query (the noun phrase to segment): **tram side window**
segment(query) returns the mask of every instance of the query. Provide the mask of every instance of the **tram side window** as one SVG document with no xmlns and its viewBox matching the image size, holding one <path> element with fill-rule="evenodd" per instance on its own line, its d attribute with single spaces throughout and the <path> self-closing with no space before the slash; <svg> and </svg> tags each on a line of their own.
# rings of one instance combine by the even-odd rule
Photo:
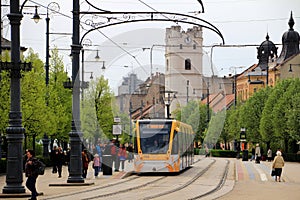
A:
<svg viewBox="0 0 300 200">
<path fill-rule="evenodd" d="M 174 131 L 174 135 L 172 147 L 172 151 L 171 154 L 178 154 L 178 136 L 177 131 Z"/>
</svg>

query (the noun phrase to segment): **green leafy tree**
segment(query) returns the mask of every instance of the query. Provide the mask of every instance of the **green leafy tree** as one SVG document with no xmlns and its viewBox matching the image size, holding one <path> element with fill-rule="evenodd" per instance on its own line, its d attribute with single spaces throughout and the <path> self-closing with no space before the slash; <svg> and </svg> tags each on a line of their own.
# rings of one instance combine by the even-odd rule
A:
<svg viewBox="0 0 300 200">
<path fill-rule="evenodd" d="M 98 121 L 101 135 L 105 135 L 107 140 L 108 139 L 112 139 L 113 137 L 112 133 L 113 117 L 114 119 L 112 105 L 114 105 L 114 102 L 113 95 L 110 89 L 108 84 L 108 80 L 104 78 L 104 76 L 99 77 L 101 78 L 97 78 L 94 93 L 93 91 L 95 101 L 95 105 L 97 120 Z"/>
<path fill-rule="evenodd" d="M 25 148 L 27 148 L 27 141 L 31 141 L 32 143 L 31 147 L 35 149 L 35 138 L 41 138 L 47 127 L 47 116 L 48 111 L 45 104 L 45 89 L 43 63 L 38 57 L 38 55 L 34 53 L 32 49 L 29 49 L 29 54 L 27 58 L 26 57 L 26 62 L 32 62 L 32 70 L 28 72 L 22 72 L 23 76 L 21 80 L 21 99 L 22 119 L 23 125 L 26 131 L 25 134 Z"/>
<path fill-rule="evenodd" d="M 236 138 L 236 132 L 237 134 L 239 130 L 238 129 L 237 122 L 238 124 L 238 110 L 232 107 L 226 111 L 226 115 L 224 125 L 224 127 L 220 136 L 221 141 L 223 141 L 225 145 L 225 150 L 229 149 L 229 147 L 228 143 Z"/>
<path fill-rule="evenodd" d="M 194 140 L 197 147 L 198 143 L 198 142 L 203 143 L 204 138 L 205 136 L 205 132 L 207 128 L 207 117 L 208 119 L 207 112 L 207 108 L 206 104 L 201 103 L 201 101 L 189 101 L 187 105 L 183 107 L 177 109 L 173 111 L 172 115 L 174 115 L 177 120 L 184 122 L 191 125 L 193 129 L 196 134 Z M 208 111 L 211 113 L 211 110 Z"/>
<path fill-rule="evenodd" d="M 260 124 L 260 132 L 262 136 L 262 140 L 266 142 L 267 144 L 267 148 L 270 148 L 271 142 L 276 140 L 276 138 L 274 128 L 274 118 L 275 117 L 273 111 L 274 107 L 277 103 L 278 101 L 283 95 L 286 90 L 290 84 L 290 81 L 286 80 L 284 80 L 280 82 L 273 88 L 269 90 L 271 90 L 267 100 L 264 107 L 261 117 Z"/>
<path fill-rule="evenodd" d="M 9 71 L 0 70 L 0 114 L 0 134 L 5 135 L 6 133 L 6 129 L 8 126 L 8 119 L 10 108 L 10 82 Z M 10 56 L 8 55 L 8 51 L 5 51 L 3 56 L 2 59 L 3 62 L 8 61 L 10 61 Z"/>
<path fill-rule="evenodd" d="M 48 87 L 45 93 L 45 97 L 48 105 L 47 108 L 49 113 L 48 114 L 47 128 L 46 133 L 50 136 L 52 143 L 54 139 L 57 139 L 59 143 L 64 143 L 68 142 L 68 134 L 71 130 L 72 110 L 72 90 L 64 88 L 63 84 L 67 79 L 68 77 L 64 70 L 64 67 L 62 57 L 58 55 L 57 49 L 54 50 L 52 50 L 49 68 L 50 73 L 49 74 L 49 83 Z"/>
<path fill-rule="evenodd" d="M 299 83 L 300 85 L 300 81 L 297 77 L 297 79 L 286 80 L 290 82 L 290 83 L 283 94 L 278 100 L 277 104 L 274 106 L 273 113 L 274 118 L 273 119 L 274 132 L 276 137 L 284 141 L 285 152 L 289 151 L 289 143 L 293 141 L 293 137 L 297 138 L 295 134 L 293 134 L 295 129 L 297 126 L 288 127 L 290 126 L 288 125 L 293 125 L 295 123 L 291 120 L 295 118 L 295 114 L 296 110 L 294 106 L 295 106 L 294 99 L 297 99 L 297 96 L 300 92 Z M 291 149 L 290 149 L 291 152 L 293 150 Z M 297 118 L 296 121 L 297 123 Z"/>
<path fill-rule="evenodd" d="M 209 144 L 208 146 L 212 147 L 211 146 L 216 144 L 219 139 L 223 129 L 226 116 L 226 110 L 222 110 L 222 111 L 215 113 L 211 118 L 211 119 L 209 123 L 209 127 L 207 131 L 206 138 L 205 136 L 204 142 L 205 144 Z"/>
<path fill-rule="evenodd" d="M 264 106 L 269 94 L 270 88 L 265 88 L 267 89 L 262 89 L 257 92 L 253 93 L 255 94 L 249 98 L 241 108 L 240 114 L 239 127 L 242 128 L 246 128 L 247 141 L 256 142 L 262 141 L 262 137 L 259 130 L 260 121 L 262 113 Z"/>
</svg>

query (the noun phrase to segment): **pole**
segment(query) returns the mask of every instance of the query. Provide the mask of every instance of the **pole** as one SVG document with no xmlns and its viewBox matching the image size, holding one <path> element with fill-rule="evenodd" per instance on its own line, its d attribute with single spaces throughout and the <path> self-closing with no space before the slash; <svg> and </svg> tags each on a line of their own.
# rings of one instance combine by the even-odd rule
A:
<svg viewBox="0 0 300 200">
<path fill-rule="evenodd" d="M 186 99 L 188 104 L 189 98 L 189 80 L 187 80 L 187 98 Z"/>
<path fill-rule="evenodd" d="M 50 19 L 48 13 L 48 6 L 47 8 L 47 16 L 45 20 L 46 20 L 46 61 L 45 66 L 46 74 L 46 78 L 45 82 L 46 80 L 47 94 L 47 102 L 48 100 L 48 93 L 49 77 L 49 56 L 50 58 L 49 51 L 49 25 Z"/>
<path fill-rule="evenodd" d="M 130 137 L 130 144 L 132 141 L 132 102 L 130 101 L 129 109 L 130 119 L 130 123 L 129 121 L 130 125 L 129 123 L 130 127 L 130 131 L 129 133 Z"/>
<path fill-rule="evenodd" d="M 83 183 L 84 181 L 82 174 L 82 160 L 81 156 L 82 144 L 82 137 L 80 117 L 80 82 L 78 74 L 79 70 L 79 61 L 80 61 L 79 57 L 80 51 L 82 47 L 79 43 L 79 28 L 80 21 L 79 17 L 80 7 L 79 0 L 73 0 L 73 27 L 72 44 L 71 46 L 73 59 L 72 60 L 72 85 L 73 89 L 72 102 L 72 113 L 71 132 L 69 133 L 71 149 L 70 154 L 70 169 L 69 176 L 67 182 L 70 183 Z"/>
<path fill-rule="evenodd" d="M 166 104 L 167 108 L 167 119 L 170 119 L 170 93 L 168 93 L 167 106 Z"/>
<path fill-rule="evenodd" d="M 237 80 L 236 76 L 237 76 L 235 71 L 234 80 L 234 106 L 236 109 L 237 99 Z"/>
<path fill-rule="evenodd" d="M 47 9 L 47 15 L 45 21 L 46 19 L 46 55 L 45 70 L 46 75 L 45 79 L 46 89 L 46 105 L 48 108 L 49 100 L 49 60 L 50 56 L 49 51 L 50 47 L 49 46 L 49 25 L 50 19 L 48 13 L 48 4 Z M 49 143 L 49 139 L 46 132 L 45 134 L 44 132 L 44 136 L 42 141 L 43 143 L 43 155 L 44 157 L 48 157 L 49 155 L 49 151 L 48 147 Z"/>
<path fill-rule="evenodd" d="M 210 111 L 209 108 L 210 110 L 209 105 L 209 97 L 210 93 L 209 92 L 209 82 L 207 82 L 207 127 L 210 119 Z"/>
<path fill-rule="evenodd" d="M 22 125 L 21 98 L 21 93 L 20 80 L 21 76 L 20 69 L 20 26 L 23 16 L 20 12 L 19 0 L 10 0 L 10 13 L 8 16 L 11 26 L 11 56 L 12 68 L 10 72 L 10 90 L 11 102 L 9 116 L 9 125 L 7 129 L 6 128 L 8 146 L 7 157 L 7 163 L 6 186 L 2 189 L 3 193 L 25 193 L 25 189 L 22 184 L 23 180 L 23 157 L 22 144 L 24 137 L 25 129 Z"/>
<path fill-rule="evenodd" d="M 81 50 L 82 54 L 82 63 L 81 61 L 82 65 L 81 64 L 82 68 L 82 71 L 81 74 L 82 72 L 81 76 L 82 74 L 81 83 L 82 81 L 81 85 L 82 83 L 81 88 L 81 93 L 82 91 L 81 98 L 82 102 L 84 99 L 84 49 Z"/>
</svg>

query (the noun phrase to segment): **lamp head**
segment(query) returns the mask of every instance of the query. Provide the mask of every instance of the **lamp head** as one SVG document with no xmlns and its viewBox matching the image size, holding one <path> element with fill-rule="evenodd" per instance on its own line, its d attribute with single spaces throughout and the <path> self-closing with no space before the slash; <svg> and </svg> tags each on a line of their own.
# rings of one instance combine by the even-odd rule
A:
<svg viewBox="0 0 300 200">
<path fill-rule="evenodd" d="M 37 11 L 37 6 L 35 6 L 35 13 L 33 17 L 32 18 L 36 24 L 37 23 L 38 23 L 41 18 L 40 17 Z"/>
</svg>

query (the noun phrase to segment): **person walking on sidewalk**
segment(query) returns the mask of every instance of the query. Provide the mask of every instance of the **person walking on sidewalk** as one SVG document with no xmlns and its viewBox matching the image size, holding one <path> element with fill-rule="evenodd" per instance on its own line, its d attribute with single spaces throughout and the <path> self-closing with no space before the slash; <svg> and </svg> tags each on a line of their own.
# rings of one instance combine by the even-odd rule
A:
<svg viewBox="0 0 300 200">
<path fill-rule="evenodd" d="M 267 158 L 268 162 L 271 162 L 272 160 L 272 152 L 271 148 L 269 148 L 267 154 Z"/>
<path fill-rule="evenodd" d="M 94 174 L 95 178 L 98 178 L 98 176 L 100 168 L 100 158 L 98 154 L 96 153 L 94 156 L 93 162 Z"/>
<path fill-rule="evenodd" d="M 261 159 L 261 150 L 259 145 L 257 142 L 255 150 L 255 154 L 256 158 L 255 156 L 255 162 L 259 164 Z"/>
<path fill-rule="evenodd" d="M 35 157 L 35 152 L 32 150 L 28 150 L 26 154 L 27 156 L 27 160 L 25 164 L 25 175 L 27 178 L 26 182 L 26 186 L 31 192 L 31 200 L 35 200 L 38 198 L 36 198 L 38 194 L 36 188 L 36 182 L 38 175 L 38 170 L 37 172 L 38 165 L 37 160 Z"/>
<path fill-rule="evenodd" d="M 122 172 L 123 170 L 124 172 L 125 163 L 127 156 L 127 154 L 125 146 L 122 144 L 120 144 L 120 147 L 118 152 L 118 156 L 121 163 Z"/>
<path fill-rule="evenodd" d="M 56 163 L 58 175 L 58 178 L 61 178 L 62 176 L 62 166 L 64 162 L 65 158 L 64 160 L 64 154 L 62 148 L 63 147 L 58 147 L 58 149 L 56 155 L 57 162 Z"/>
<path fill-rule="evenodd" d="M 281 179 L 282 169 L 284 166 L 284 160 L 282 156 L 282 153 L 279 151 L 277 151 L 272 165 L 272 169 L 275 169 L 275 181 L 281 182 Z"/>
<path fill-rule="evenodd" d="M 87 149 L 84 149 L 82 152 L 82 177 L 85 178 L 87 177 L 87 174 L 89 162 L 90 161 L 88 156 Z"/>
</svg>

